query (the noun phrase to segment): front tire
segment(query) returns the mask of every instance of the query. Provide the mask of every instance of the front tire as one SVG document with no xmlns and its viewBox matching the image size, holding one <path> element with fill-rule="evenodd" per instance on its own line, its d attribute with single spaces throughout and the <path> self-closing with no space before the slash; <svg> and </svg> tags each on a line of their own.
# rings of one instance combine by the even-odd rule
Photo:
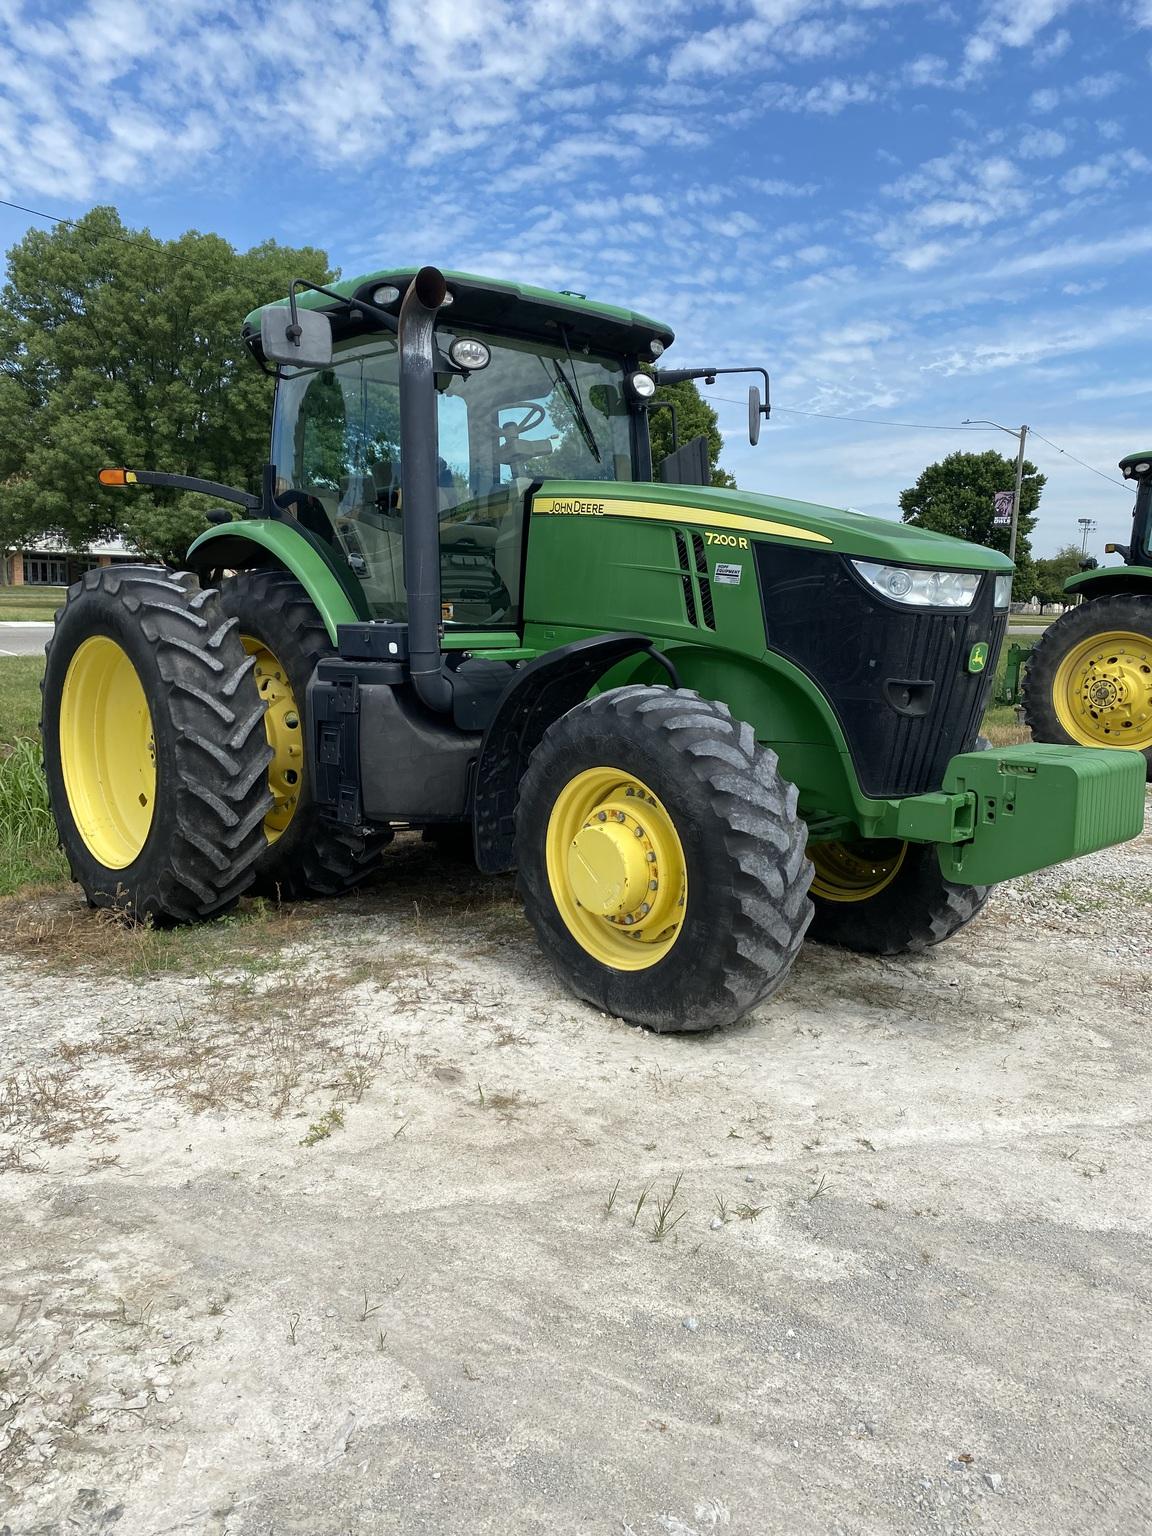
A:
<svg viewBox="0 0 1152 1536">
<path fill-rule="evenodd" d="M 603 1011 L 660 1032 L 699 1031 L 730 1023 L 777 990 L 792 966 L 812 913 L 806 894 L 812 870 L 805 856 L 806 827 L 796 813 L 797 790 L 779 776 L 775 754 L 757 744 L 751 726 L 733 720 L 725 706 L 684 690 L 634 685 L 611 690 L 577 707 L 551 726 L 534 752 L 522 782 L 516 816 L 516 850 L 525 909 L 544 951 L 572 990 Z"/>
<path fill-rule="evenodd" d="M 944 878 L 935 846 L 892 840 L 861 840 L 853 842 L 828 842 L 809 845 L 815 872 L 811 890 L 814 914 L 808 937 L 817 942 L 858 952 L 888 956 L 920 952 L 951 937 L 977 915 L 987 901 L 992 887 L 955 885 Z"/>
<path fill-rule="evenodd" d="M 265 779 L 270 755 L 262 724 L 264 712 L 235 624 L 221 612 L 216 591 L 200 589 L 194 577 L 150 566 L 95 569 L 70 589 L 48 648 L 43 685 L 42 733 L 49 799 L 70 870 L 92 906 L 115 909 L 135 921 L 189 922 L 226 912 L 252 883 L 254 867 L 264 847 L 263 822 L 271 804 Z"/>
<path fill-rule="evenodd" d="M 269 707 L 264 723 L 272 752 L 268 779 L 274 802 L 265 823 L 266 846 L 256 864 L 255 890 L 276 899 L 294 900 L 338 895 L 354 887 L 376 871 L 392 836 L 390 832 L 366 834 L 348 828 L 327 817 L 313 798 L 307 761 L 304 707 L 307 685 L 321 659 L 336 654 L 323 621 L 303 586 L 289 573 L 276 567 L 239 571 L 221 585 L 223 611 L 236 620 L 241 643 L 253 659 L 257 690 Z"/>
<path fill-rule="evenodd" d="M 1152 596 L 1121 594 L 1086 601 L 1051 624 L 1031 651 L 1023 681 L 1023 711 L 1035 741 L 1138 750 L 1146 757 L 1148 778 L 1152 779 Z"/>
</svg>

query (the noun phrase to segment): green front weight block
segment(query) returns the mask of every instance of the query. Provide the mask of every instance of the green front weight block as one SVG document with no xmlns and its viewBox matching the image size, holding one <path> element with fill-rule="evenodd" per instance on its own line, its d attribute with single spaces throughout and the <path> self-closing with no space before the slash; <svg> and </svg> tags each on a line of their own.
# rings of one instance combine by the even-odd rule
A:
<svg viewBox="0 0 1152 1536">
<path fill-rule="evenodd" d="M 1134 751 L 1033 744 L 959 755 L 950 761 L 943 788 L 946 794 L 964 794 L 973 810 L 972 837 L 959 843 L 937 845 L 944 877 L 956 884 L 987 885 L 1021 875 L 1122 842 L 1139 834 L 1144 822 L 1146 763 L 1142 754 Z"/>
</svg>

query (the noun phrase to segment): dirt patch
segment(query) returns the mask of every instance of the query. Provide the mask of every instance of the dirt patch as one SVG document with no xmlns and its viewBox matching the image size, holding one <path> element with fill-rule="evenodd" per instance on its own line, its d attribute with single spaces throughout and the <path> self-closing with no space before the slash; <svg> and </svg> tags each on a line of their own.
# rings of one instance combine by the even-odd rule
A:
<svg viewBox="0 0 1152 1536">
<path fill-rule="evenodd" d="M 1148 1524 L 1148 999 L 1152 977 L 1152 841 L 1005 887 L 968 931 L 932 954 L 891 963 L 808 946 L 787 988 L 735 1029 L 704 1037 L 654 1038 L 572 1000 L 535 949 L 506 882 L 486 883 L 426 845 L 401 841 L 376 888 L 340 905 L 261 910 L 190 936 L 126 935 L 63 896 L 0 915 L 0 1187 L 7 1239 L 0 1293 L 0 1497 L 12 1536 L 78 1532 L 349 1535 L 384 1532 L 831 1533 L 1132 1533 Z"/>
</svg>

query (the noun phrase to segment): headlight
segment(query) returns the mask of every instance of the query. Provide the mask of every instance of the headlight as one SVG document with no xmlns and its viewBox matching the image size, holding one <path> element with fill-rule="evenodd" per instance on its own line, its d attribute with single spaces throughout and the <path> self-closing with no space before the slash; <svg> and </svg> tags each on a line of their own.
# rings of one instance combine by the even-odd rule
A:
<svg viewBox="0 0 1152 1536">
<path fill-rule="evenodd" d="M 383 285 L 375 290 L 372 295 L 372 302 L 381 307 L 386 307 L 396 302 L 400 296 L 400 292 L 398 288 L 392 285 Z"/>
<path fill-rule="evenodd" d="M 979 573 L 919 569 L 852 560 L 854 568 L 872 588 L 888 599 L 910 606 L 928 607 L 968 608 L 973 604 L 980 581 Z"/>
<path fill-rule="evenodd" d="M 655 393 L 656 385 L 651 375 L 641 372 L 636 372 L 630 376 L 629 382 L 632 390 L 636 397 L 640 399 L 650 399 Z"/>
<path fill-rule="evenodd" d="M 449 355 L 452 361 L 460 367 L 470 371 L 478 370 L 487 366 L 491 357 L 489 348 L 482 342 L 474 338 L 462 338 L 453 341 L 449 348 Z"/>
<path fill-rule="evenodd" d="M 1007 609 L 1010 605 L 1013 578 L 1011 574 L 997 575 L 995 579 L 994 605 L 996 609 Z"/>
</svg>

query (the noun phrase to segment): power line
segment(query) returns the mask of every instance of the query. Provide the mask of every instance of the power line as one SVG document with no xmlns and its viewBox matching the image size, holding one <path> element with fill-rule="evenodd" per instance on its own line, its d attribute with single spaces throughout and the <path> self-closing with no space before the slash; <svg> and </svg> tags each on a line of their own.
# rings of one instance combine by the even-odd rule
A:
<svg viewBox="0 0 1152 1536">
<path fill-rule="evenodd" d="M 38 218 L 58 224 L 64 224 L 77 229 L 80 225 L 80 220 L 59 216 L 17 204 L 8 200 L 0 199 L 0 207 L 5 207 L 24 212 Z M 136 236 L 132 236 L 116 234 L 110 231 L 100 231 L 100 238 L 112 238 L 124 243 L 132 244 L 136 243 Z"/>
<path fill-rule="evenodd" d="M 899 422 L 810 411 L 778 406 L 773 402 L 773 410 L 792 414 L 888 427 L 957 432 L 966 432 L 980 429 L 965 426 Z"/>
<path fill-rule="evenodd" d="M 798 408 L 784 407 L 772 402 L 772 410 L 776 412 L 880 426 L 954 432 L 966 432 L 982 429 L 952 424 L 941 425 L 899 422 L 802 410 Z M 745 402 L 733 397 L 709 394 L 707 398 L 739 405 Z"/>
<path fill-rule="evenodd" d="M 1113 484 L 1120 486 L 1131 493 L 1135 492 L 1134 488 L 1130 483 L 1117 479 L 1074 455 L 1067 450 L 1052 442 L 1035 429 L 1031 428 L 1031 433 L 1059 453 L 1081 466 Z"/>
<path fill-rule="evenodd" d="M 773 402 L 772 407 L 774 412 L 878 426 L 905 429 L 916 429 L 951 432 L 983 431 L 983 427 L 901 422 L 803 410 L 781 406 Z M 1048 439 L 1034 427 L 1029 427 L 1029 433 L 1072 461 L 1102 478 L 1132 493 L 1134 489 L 1130 483 L 1118 479 L 1081 459 Z M 707 398 L 740 405 L 745 402 L 735 398 L 709 394 Z"/>
</svg>

